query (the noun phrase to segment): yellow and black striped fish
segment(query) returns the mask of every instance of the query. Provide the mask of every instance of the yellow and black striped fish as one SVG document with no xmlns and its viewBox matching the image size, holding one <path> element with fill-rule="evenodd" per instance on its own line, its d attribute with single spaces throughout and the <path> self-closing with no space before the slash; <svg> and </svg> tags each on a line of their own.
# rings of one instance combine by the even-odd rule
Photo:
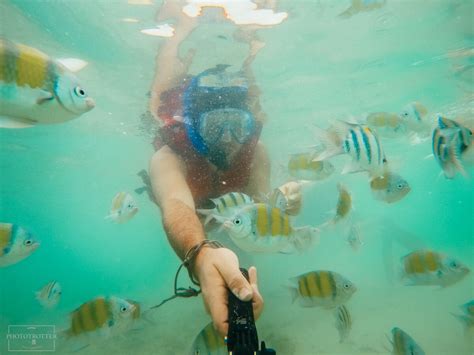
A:
<svg viewBox="0 0 474 355">
<path fill-rule="evenodd" d="M 302 307 L 316 307 L 331 308 L 336 307 L 348 301 L 356 290 L 356 286 L 350 281 L 338 273 L 333 271 L 319 270 L 306 273 L 291 279 L 295 286 L 290 288 L 293 296 L 293 302 L 297 299 Z"/>
<path fill-rule="evenodd" d="M 333 165 L 329 161 L 325 160 L 317 161 L 319 160 L 313 160 L 314 153 L 303 153 L 299 154 L 293 154 L 290 158 L 288 162 L 288 174 L 294 178 L 304 180 L 315 181 L 322 180 L 330 176 L 335 170 Z"/>
<path fill-rule="evenodd" d="M 22 227 L 15 224 L 7 223 L 0 223 L 0 267 L 2 267 L 14 264 L 24 259 L 33 253 L 41 244 L 33 237 L 34 236 Z"/>
<path fill-rule="evenodd" d="M 195 339 L 193 343 L 191 348 L 190 355 L 228 355 L 227 347 L 225 343 L 224 339 L 214 328 L 212 323 L 210 323 L 205 327 L 204 327 Z"/>
<path fill-rule="evenodd" d="M 94 100 L 88 96 L 76 77 L 64 64 L 71 63 L 71 59 L 62 63 L 54 60 L 42 52 L 34 48 L 19 44 L 0 38 L 0 127 L 7 128 L 23 128 L 38 124 L 50 124 L 63 122 L 73 119 L 90 110 L 95 106 Z"/>
<path fill-rule="evenodd" d="M 136 306 L 124 299 L 113 296 L 109 297 L 99 297 L 83 304 L 71 313 L 71 324 L 70 328 L 67 332 L 67 336 L 76 336 L 92 332 L 102 332 L 105 334 L 116 333 L 123 331 L 128 330 L 136 316 Z"/>
<path fill-rule="evenodd" d="M 254 203 L 253 199 L 249 196 L 243 193 L 239 192 L 231 192 L 214 199 L 209 199 L 214 203 L 215 207 L 211 209 L 197 209 L 197 212 L 201 214 L 206 216 L 204 223 L 205 226 L 216 216 L 226 217 L 230 216 L 235 213 L 236 209 L 246 205 Z"/>
<path fill-rule="evenodd" d="M 300 227 L 292 227 L 288 215 L 279 209 L 263 203 L 254 203 L 256 204 L 247 205 L 240 209 L 233 217 L 220 219 L 223 223 L 223 227 L 228 231 L 229 235 L 236 245 L 244 250 L 254 252 L 275 252 L 290 253 L 296 250 L 303 251 L 319 240 L 319 229 L 310 226 Z"/>
<path fill-rule="evenodd" d="M 402 270 L 402 280 L 408 285 L 437 285 L 445 287 L 458 282 L 468 274 L 470 270 L 459 261 L 453 258 L 437 252 L 429 250 L 417 250 L 401 258 Z"/>
</svg>

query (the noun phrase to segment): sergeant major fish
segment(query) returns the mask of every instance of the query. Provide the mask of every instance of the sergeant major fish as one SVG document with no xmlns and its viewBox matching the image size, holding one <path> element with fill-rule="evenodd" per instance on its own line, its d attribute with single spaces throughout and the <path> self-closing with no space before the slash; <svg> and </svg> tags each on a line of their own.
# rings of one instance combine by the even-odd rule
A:
<svg viewBox="0 0 474 355">
<path fill-rule="evenodd" d="M 288 162 L 288 171 L 289 175 L 296 179 L 314 181 L 326 179 L 328 177 L 335 171 L 334 167 L 329 161 L 325 160 L 314 160 L 314 153 L 302 153 L 300 154 L 293 154 L 290 158 Z"/>
<path fill-rule="evenodd" d="M 464 265 L 459 261 L 453 258 L 437 252 L 429 250 L 417 250 L 401 258 L 401 263 L 402 267 L 401 272 L 402 281 L 407 285 L 438 285 L 442 287 L 446 287 L 458 282 L 466 276 L 470 271 L 468 267 Z"/>
<path fill-rule="evenodd" d="M 251 252 L 265 252 L 270 253 L 274 252 L 291 253 L 295 251 L 303 251 L 319 241 L 319 229 L 311 226 L 295 227 L 291 227 L 289 216 L 279 209 L 263 203 L 255 203 L 243 207 L 236 212 L 232 218 L 219 217 L 218 221 L 222 223 L 222 228 L 226 229 L 230 237 L 235 244 L 242 249 Z"/>
<path fill-rule="evenodd" d="M 50 124 L 59 123 L 73 119 L 94 108 L 95 104 L 93 99 L 88 96 L 85 90 L 79 83 L 78 79 L 68 70 L 64 64 L 71 63 L 71 60 L 61 63 L 52 59 L 40 51 L 36 49 L 0 38 L 0 127 L 7 128 L 23 128 L 38 124 Z"/>
<path fill-rule="evenodd" d="M 356 290 L 356 286 L 350 281 L 338 273 L 333 271 L 319 270 L 305 273 L 289 280 L 295 285 L 291 288 L 293 303 L 296 299 L 302 307 L 313 307 L 334 308 L 347 302 L 352 296 Z"/>
<path fill-rule="evenodd" d="M 316 152 L 313 160 L 324 160 L 337 155 L 343 154 L 347 154 L 352 157 L 352 161 L 346 164 L 341 174 L 363 171 L 368 171 L 371 176 L 380 176 L 386 169 L 387 160 L 384 151 L 376 133 L 371 130 L 368 126 L 340 121 L 335 121 L 331 127 L 326 131 L 318 127 L 315 128 L 317 136 L 321 141 L 325 148 L 322 152 Z"/>
<path fill-rule="evenodd" d="M 73 337 L 80 336 L 85 334 L 92 333 L 107 337 L 119 334 L 131 328 L 136 314 L 136 306 L 126 300 L 113 296 L 108 297 L 98 297 L 81 305 L 71 313 L 71 321 L 70 328 L 65 332 L 67 337 Z"/>
<path fill-rule="evenodd" d="M 210 200 L 214 203 L 215 207 L 211 209 L 197 209 L 197 212 L 201 214 L 207 216 L 203 224 L 206 225 L 214 218 L 219 216 L 224 217 L 232 216 L 238 208 L 246 205 L 254 203 L 253 199 L 249 196 L 243 193 L 239 192 L 231 192 Z"/>
<path fill-rule="evenodd" d="M 138 211 L 138 207 L 135 201 L 132 196 L 128 193 L 124 192 L 119 192 L 113 197 L 110 213 L 105 219 L 110 219 L 118 223 L 123 223 L 131 219 Z"/>
<path fill-rule="evenodd" d="M 22 227 L 15 224 L 5 223 L 0 223 L 0 267 L 3 267 L 14 264 L 26 258 L 34 252 L 38 248 L 40 244 L 33 236 L 33 235 Z"/>
<path fill-rule="evenodd" d="M 43 307 L 48 308 L 52 308 L 56 306 L 59 302 L 61 297 L 62 291 L 61 285 L 56 281 L 51 281 L 45 285 L 38 291 L 35 294 L 38 301 Z"/>
<path fill-rule="evenodd" d="M 398 201 L 405 197 L 411 190 L 408 182 L 402 177 L 396 173 L 392 173 L 387 171 L 387 172 L 380 176 L 375 177 L 370 180 L 370 187 L 373 195 L 375 199 L 389 203 L 393 203 Z"/>
</svg>

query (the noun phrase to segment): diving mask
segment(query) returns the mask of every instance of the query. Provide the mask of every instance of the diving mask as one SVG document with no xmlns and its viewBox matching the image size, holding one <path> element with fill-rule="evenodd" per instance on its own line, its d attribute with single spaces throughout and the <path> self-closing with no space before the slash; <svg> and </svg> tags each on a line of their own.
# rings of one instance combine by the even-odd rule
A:
<svg viewBox="0 0 474 355">
<path fill-rule="evenodd" d="M 243 144 L 251 137 L 255 130 L 255 121 L 250 112 L 241 109 L 227 108 L 222 108 L 209 111 L 200 115 L 200 119 L 199 132 L 201 136 L 207 144 L 212 144 L 221 140 L 226 129 L 238 143 Z"/>
</svg>

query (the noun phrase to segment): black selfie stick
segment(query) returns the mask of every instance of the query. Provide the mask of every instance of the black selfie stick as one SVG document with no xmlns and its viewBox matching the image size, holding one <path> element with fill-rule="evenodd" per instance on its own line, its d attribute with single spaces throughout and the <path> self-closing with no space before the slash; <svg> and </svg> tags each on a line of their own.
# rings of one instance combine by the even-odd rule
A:
<svg viewBox="0 0 474 355">
<path fill-rule="evenodd" d="M 240 300 L 228 289 L 228 319 L 229 325 L 228 334 L 226 338 L 227 347 L 229 354 L 236 355 L 272 355 L 277 353 L 272 349 L 267 349 L 264 342 L 262 341 L 260 351 L 257 331 L 253 314 L 252 301 L 245 302 Z M 241 268 L 240 270 L 247 280 L 249 280 L 248 270 Z"/>
</svg>

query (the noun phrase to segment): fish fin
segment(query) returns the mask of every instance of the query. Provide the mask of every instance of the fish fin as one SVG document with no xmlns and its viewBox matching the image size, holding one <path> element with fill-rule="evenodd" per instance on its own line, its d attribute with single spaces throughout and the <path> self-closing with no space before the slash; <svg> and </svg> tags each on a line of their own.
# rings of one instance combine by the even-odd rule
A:
<svg viewBox="0 0 474 355">
<path fill-rule="evenodd" d="M 148 189 L 146 188 L 148 187 L 145 186 L 141 187 L 134 189 L 134 192 L 140 195 Z"/>
<path fill-rule="evenodd" d="M 81 59 L 75 58 L 60 58 L 55 60 L 61 64 L 65 67 L 72 72 L 77 72 L 81 70 L 88 65 L 88 62 Z"/>
<path fill-rule="evenodd" d="M 460 159 L 460 153 L 459 151 L 454 144 L 451 144 L 450 146 L 452 161 L 455 171 L 459 172 L 460 173 L 465 177 L 469 177 L 468 173 L 465 170 Z"/>
<path fill-rule="evenodd" d="M 285 288 L 290 291 L 291 301 L 292 299 L 291 303 L 294 304 L 294 303 L 298 298 L 299 296 L 297 287 L 290 286 L 286 285 L 283 285 L 281 286 Z M 298 279 L 296 277 L 289 279 L 296 283 L 297 284 L 298 283 Z"/>
<path fill-rule="evenodd" d="M 434 154 L 432 153 L 424 157 L 425 160 L 432 159 L 434 158 Z"/>
<path fill-rule="evenodd" d="M 462 323 L 464 330 L 465 331 L 474 326 L 474 318 L 464 315 L 460 315 L 452 313 L 450 314 L 452 315 L 456 318 Z"/>
<path fill-rule="evenodd" d="M 294 228 L 293 237 L 291 241 L 293 245 L 297 251 L 301 252 L 307 249 L 313 245 L 319 244 L 320 236 L 320 229 L 315 227 L 309 226 L 300 227 Z"/>
<path fill-rule="evenodd" d="M 366 170 L 361 168 L 353 159 L 346 164 L 341 172 L 342 175 L 346 174 L 357 173 L 366 171 Z"/>
<path fill-rule="evenodd" d="M 36 99 L 36 103 L 39 105 L 40 105 L 46 102 L 50 101 L 54 99 L 54 95 L 48 91 L 42 90 L 41 92 Z"/>
<path fill-rule="evenodd" d="M 32 121 L 14 118 L 9 117 L 0 115 L 0 128 L 15 129 L 19 129 L 32 127 L 34 124 Z"/>
<path fill-rule="evenodd" d="M 314 132 L 317 139 L 321 141 L 321 143 L 325 148 L 320 150 L 318 149 L 315 150 L 314 155 L 312 161 L 317 161 L 324 160 L 343 153 L 342 144 L 338 145 L 339 138 L 332 133 L 317 126 L 311 126 Z"/>
<path fill-rule="evenodd" d="M 196 209 L 196 213 L 197 212 L 202 215 L 206 216 L 205 220 L 203 224 L 204 224 L 205 227 L 213 218 L 217 220 L 217 218 L 215 218 L 214 211 L 214 209 Z"/>
</svg>

